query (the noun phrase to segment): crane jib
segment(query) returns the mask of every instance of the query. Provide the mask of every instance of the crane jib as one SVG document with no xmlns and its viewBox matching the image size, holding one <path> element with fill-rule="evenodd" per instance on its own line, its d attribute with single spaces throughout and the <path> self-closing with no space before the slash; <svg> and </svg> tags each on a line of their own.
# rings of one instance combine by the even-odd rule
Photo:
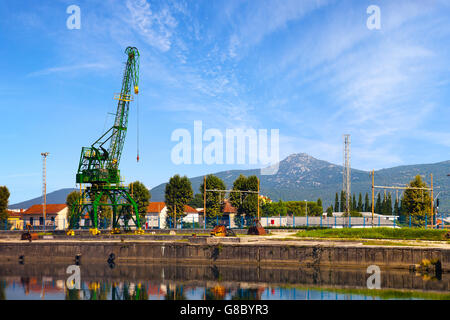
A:
<svg viewBox="0 0 450 320">
<path fill-rule="evenodd" d="M 120 93 L 116 93 L 113 98 L 118 101 L 113 126 L 109 129 L 90 147 L 83 148 L 77 175 L 77 183 L 120 183 L 119 165 L 125 141 L 128 123 L 129 107 L 130 102 L 134 100 L 132 92 L 137 95 L 139 91 L 139 51 L 134 47 L 128 47 L 125 51 L 128 57 L 123 74 L 122 84 Z M 99 172 L 100 168 L 112 170 L 117 172 L 110 172 L 106 175 Z M 102 146 L 109 141 L 109 145 L 106 151 Z M 84 155 L 90 155 L 85 158 Z"/>
</svg>

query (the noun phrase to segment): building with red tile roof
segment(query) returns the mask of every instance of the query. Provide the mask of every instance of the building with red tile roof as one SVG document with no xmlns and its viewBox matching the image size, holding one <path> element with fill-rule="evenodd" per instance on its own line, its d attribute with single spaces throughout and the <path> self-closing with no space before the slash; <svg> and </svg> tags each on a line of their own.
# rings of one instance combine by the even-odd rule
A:
<svg viewBox="0 0 450 320">
<path fill-rule="evenodd" d="M 147 211 L 145 223 L 145 229 L 154 228 L 161 228 L 159 229 L 170 227 L 166 225 L 167 211 L 167 207 L 165 202 L 150 202 L 147 208 Z M 183 217 L 183 222 L 187 222 L 191 223 L 194 222 L 198 222 L 198 214 L 197 210 L 185 204 L 184 209 L 185 217 Z"/>
<path fill-rule="evenodd" d="M 68 225 L 67 219 L 68 215 L 68 208 L 66 204 L 46 204 L 46 210 L 45 229 L 64 230 Z M 38 204 L 32 206 L 26 210 L 22 214 L 22 218 L 25 225 L 30 224 L 33 228 L 38 229 L 44 229 L 44 217 L 43 212 L 44 207 L 42 204 Z"/>
</svg>

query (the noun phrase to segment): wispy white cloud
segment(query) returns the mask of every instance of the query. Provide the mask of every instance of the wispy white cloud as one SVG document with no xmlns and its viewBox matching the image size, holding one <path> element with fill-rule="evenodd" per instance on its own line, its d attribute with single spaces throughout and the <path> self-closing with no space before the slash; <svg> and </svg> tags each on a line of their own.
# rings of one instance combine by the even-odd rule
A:
<svg viewBox="0 0 450 320">
<path fill-rule="evenodd" d="M 150 45 L 157 47 L 160 50 L 164 52 L 170 50 L 173 40 L 172 38 L 174 31 L 178 24 L 171 11 L 169 6 L 164 6 L 157 11 L 153 9 L 151 4 L 145 0 L 127 0 L 126 5 L 131 14 L 130 22 L 134 29 L 138 31 Z"/>
<path fill-rule="evenodd" d="M 401 142 L 411 136 L 410 132 L 422 126 L 438 107 L 442 91 L 437 89 L 445 78 L 448 54 L 440 49 L 439 43 L 448 36 L 448 21 L 441 19 L 441 8 L 424 2 L 381 2 L 382 16 L 382 30 L 370 32 L 365 26 L 365 10 L 348 10 L 343 20 L 343 13 L 347 6 L 343 4 L 334 7 L 323 16 L 327 23 L 312 21 L 307 32 L 291 38 L 292 42 L 274 53 L 270 62 L 264 70 L 265 80 L 273 82 L 274 101 L 290 101 L 277 104 L 279 109 L 272 108 L 288 125 L 286 129 L 301 136 L 315 136 L 314 143 L 324 146 L 337 135 L 350 132 L 356 139 L 355 148 L 357 163 L 364 164 L 369 160 L 375 166 L 395 165 L 407 160 L 398 146 Z M 341 144 L 339 139 L 338 149 L 328 146 L 329 152 L 323 152 L 326 159 L 333 159 L 341 155 Z M 302 139 L 295 139 L 299 150 L 305 147 L 320 153 Z M 308 109 L 316 105 L 316 115 L 307 114 Z M 299 92 L 302 100 L 293 99 Z"/>
<path fill-rule="evenodd" d="M 53 67 L 40 70 L 27 74 L 27 77 L 33 77 L 47 75 L 57 73 L 63 73 L 79 71 L 86 70 L 104 69 L 108 67 L 105 64 L 101 63 L 87 63 L 85 64 L 71 65 L 67 66 L 57 67 Z"/>
<path fill-rule="evenodd" d="M 229 55 L 232 59 L 238 56 L 238 51 L 245 52 L 248 48 L 256 45 L 262 41 L 265 37 L 286 27 L 291 21 L 298 20 L 310 13 L 326 5 L 333 1 L 327 0 L 311 0 L 307 1 L 287 0 L 282 1 L 272 0 L 261 0 L 256 7 L 245 2 L 237 2 L 232 6 L 228 6 L 227 14 L 236 27 L 230 38 L 229 49 Z"/>
</svg>

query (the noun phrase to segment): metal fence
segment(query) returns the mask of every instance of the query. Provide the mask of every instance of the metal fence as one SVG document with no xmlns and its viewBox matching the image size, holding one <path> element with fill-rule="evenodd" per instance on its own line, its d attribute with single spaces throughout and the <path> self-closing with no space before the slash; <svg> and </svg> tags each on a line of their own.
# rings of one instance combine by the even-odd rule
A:
<svg viewBox="0 0 450 320">
<path fill-rule="evenodd" d="M 62 218 L 54 219 L 45 219 L 41 218 L 37 219 L 30 219 L 28 218 L 24 220 L 11 219 L 9 220 L 0 220 L 0 230 L 6 231 L 21 230 L 27 230 L 27 225 L 31 225 L 33 231 L 48 231 L 65 230 L 68 225 L 66 219 Z"/>
<path fill-rule="evenodd" d="M 434 228 L 439 229 L 450 228 L 450 224 L 446 224 L 443 219 L 434 217 L 433 222 L 429 216 L 425 216 L 421 218 L 409 215 L 407 216 L 384 216 L 366 217 L 310 216 L 262 216 L 259 221 L 263 227 L 284 228 L 312 227 L 341 228 L 387 227 L 399 228 L 403 227 L 414 228 Z M 170 217 L 163 219 L 159 217 L 151 217 L 144 220 L 142 228 L 146 230 L 159 229 L 210 229 L 217 225 L 224 225 L 229 228 L 236 229 L 244 228 L 253 224 L 253 217 L 237 216 L 233 217 L 227 216 L 207 218 L 205 224 L 202 216 L 193 216 L 188 218 L 178 219 L 177 223 Z M 69 226 L 66 219 L 49 219 L 45 220 L 41 219 L 30 220 L 0 220 L 0 231 L 17 230 L 25 230 L 27 224 L 31 223 L 33 231 L 49 231 L 66 230 Z M 94 227 L 89 219 L 84 219 L 79 222 L 74 230 L 87 230 Z M 98 228 L 103 230 L 110 229 L 112 224 L 110 219 L 99 219 L 99 223 Z M 134 228 L 133 220 L 129 220 L 129 227 Z M 121 227 L 127 227 L 126 223 L 119 221 Z"/>
</svg>

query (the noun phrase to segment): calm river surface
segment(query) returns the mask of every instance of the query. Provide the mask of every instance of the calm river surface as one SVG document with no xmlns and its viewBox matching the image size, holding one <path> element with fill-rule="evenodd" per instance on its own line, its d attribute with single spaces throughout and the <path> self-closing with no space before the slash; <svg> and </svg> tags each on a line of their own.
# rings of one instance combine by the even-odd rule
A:
<svg viewBox="0 0 450 320">
<path fill-rule="evenodd" d="M 248 299 L 255 300 L 368 300 L 391 299 L 450 299 L 450 275 L 420 275 L 407 271 L 391 271 L 381 270 L 381 290 L 368 290 L 367 285 L 367 278 L 371 275 L 366 273 L 366 268 L 354 269 L 292 268 L 247 266 L 151 264 L 96 264 L 90 265 L 80 264 L 80 289 L 68 289 L 67 280 L 71 275 L 67 270 L 68 265 L 12 263 L 2 264 L 0 261 L 0 299 L 13 300 L 35 299 L 65 300 L 105 300 L 209 300 L 213 299 L 220 300 Z"/>
</svg>

